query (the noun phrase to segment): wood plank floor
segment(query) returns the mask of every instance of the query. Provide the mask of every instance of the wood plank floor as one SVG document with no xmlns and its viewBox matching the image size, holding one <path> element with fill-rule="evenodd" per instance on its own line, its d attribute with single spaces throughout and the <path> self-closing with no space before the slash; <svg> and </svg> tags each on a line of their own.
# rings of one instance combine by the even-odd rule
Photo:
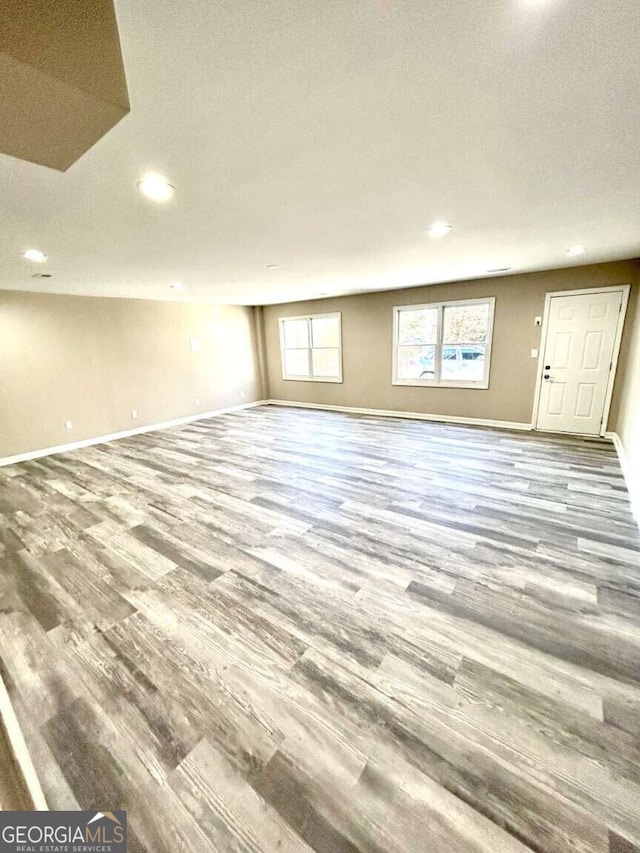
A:
<svg viewBox="0 0 640 853">
<path fill-rule="evenodd" d="M 425 851 L 627 853 L 640 844 L 640 543 L 614 450 L 598 442 L 323 412 L 264 407 L 0 469 L 0 666 L 51 808 L 127 809 L 132 852 L 409 853 Z"/>
</svg>

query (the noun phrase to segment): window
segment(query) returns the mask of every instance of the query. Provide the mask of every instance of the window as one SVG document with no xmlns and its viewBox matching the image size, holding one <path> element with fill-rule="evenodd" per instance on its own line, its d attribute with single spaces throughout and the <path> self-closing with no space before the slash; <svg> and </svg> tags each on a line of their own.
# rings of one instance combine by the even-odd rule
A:
<svg viewBox="0 0 640 853">
<path fill-rule="evenodd" d="M 493 298 L 399 307 L 394 308 L 394 353 L 393 384 L 475 388 L 488 388 L 493 320 L 495 299 Z"/>
<path fill-rule="evenodd" d="M 341 329 L 341 313 L 336 313 L 279 319 L 283 378 L 293 380 L 335 382 L 342 382 Z"/>
</svg>

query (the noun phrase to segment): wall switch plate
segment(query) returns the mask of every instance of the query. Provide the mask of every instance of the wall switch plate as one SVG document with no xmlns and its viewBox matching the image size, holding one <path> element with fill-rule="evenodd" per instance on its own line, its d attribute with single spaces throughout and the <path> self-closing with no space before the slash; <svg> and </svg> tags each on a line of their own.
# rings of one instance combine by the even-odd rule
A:
<svg viewBox="0 0 640 853">
<path fill-rule="evenodd" d="M 198 398 L 194 398 L 194 404 L 196 407 L 200 406 L 200 399 Z"/>
<path fill-rule="evenodd" d="M 536 316 L 534 322 L 535 326 L 541 326 L 542 324 L 542 316 Z"/>
<path fill-rule="evenodd" d="M 532 348 L 531 351 L 531 358 L 538 358 L 539 352 L 540 351 L 536 348 Z"/>
<path fill-rule="evenodd" d="M 138 412 L 136 409 L 132 409 L 131 412 L 131 418 L 133 419 L 137 419 L 138 417 Z"/>
<path fill-rule="evenodd" d="M 73 424 L 71 420 L 67 420 L 66 422 L 65 420 L 65 426 L 66 430 L 72 430 L 73 426 Z"/>
<path fill-rule="evenodd" d="M 190 338 L 190 347 L 192 352 L 198 352 L 202 350 L 202 342 L 200 338 Z"/>
</svg>

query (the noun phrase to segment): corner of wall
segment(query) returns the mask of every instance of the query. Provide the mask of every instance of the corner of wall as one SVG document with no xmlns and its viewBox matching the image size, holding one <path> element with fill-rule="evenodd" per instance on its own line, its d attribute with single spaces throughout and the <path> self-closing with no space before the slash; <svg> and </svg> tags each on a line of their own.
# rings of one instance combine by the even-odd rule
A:
<svg viewBox="0 0 640 853">
<path fill-rule="evenodd" d="M 640 527 L 640 262 L 638 268 L 638 280 L 634 283 L 635 297 L 635 310 L 628 315 L 627 348 L 623 372 L 618 376 L 619 387 L 617 388 L 618 404 L 612 424 L 612 432 L 608 434 L 614 441 L 630 498 L 632 511 L 637 522 Z"/>
<path fill-rule="evenodd" d="M 261 389 L 261 399 L 265 400 L 269 399 L 269 378 L 267 362 L 267 355 L 265 339 L 265 323 L 263 306 L 253 306 L 253 312 L 254 334 L 256 350 L 256 357 Z"/>
</svg>

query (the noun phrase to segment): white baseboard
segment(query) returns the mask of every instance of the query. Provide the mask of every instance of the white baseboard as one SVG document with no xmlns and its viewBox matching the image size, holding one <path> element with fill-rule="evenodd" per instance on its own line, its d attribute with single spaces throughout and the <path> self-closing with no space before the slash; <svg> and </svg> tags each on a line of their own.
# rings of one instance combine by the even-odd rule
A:
<svg viewBox="0 0 640 853">
<path fill-rule="evenodd" d="M 628 458 L 624 447 L 620 437 L 616 432 L 606 432 L 605 437 L 612 440 L 617 453 L 620 464 L 629 495 L 631 506 L 631 510 L 638 525 L 640 528 L 640 486 L 636 481 Z"/>
<path fill-rule="evenodd" d="M 168 421 L 135 428 L 110 434 L 102 435 L 62 445 L 46 448 L 6 457 L 0 457 L 0 467 L 94 445 L 108 442 L 136 435 L 159 430 L 237 411 L 266 404 L 265 400 L 252 402 L 182 417 Z"/>
<path fill-rule="evenodd" d="M 375 416 L 413 419 L 462 425 L 470 425 L 491 427 L 508 430 L 532 431 L 532 423 L 526 423 L 453 416 L 425 413 L 387 410 L 369 408 L 351 407 L 324 404 L 308 403 L 269 399 L 266 404 L 273 405 L 317 409 Z"/>
<path fill-rule="evenodd" d="M 48 806 L 24 739 L 22 731 L 19 724 L 4 682 L 0 676 L 0 724 L 4 729 L 12 757 L 23 781 L 35 810 L 40 811 L 48 811 Z"/>
</svg>

